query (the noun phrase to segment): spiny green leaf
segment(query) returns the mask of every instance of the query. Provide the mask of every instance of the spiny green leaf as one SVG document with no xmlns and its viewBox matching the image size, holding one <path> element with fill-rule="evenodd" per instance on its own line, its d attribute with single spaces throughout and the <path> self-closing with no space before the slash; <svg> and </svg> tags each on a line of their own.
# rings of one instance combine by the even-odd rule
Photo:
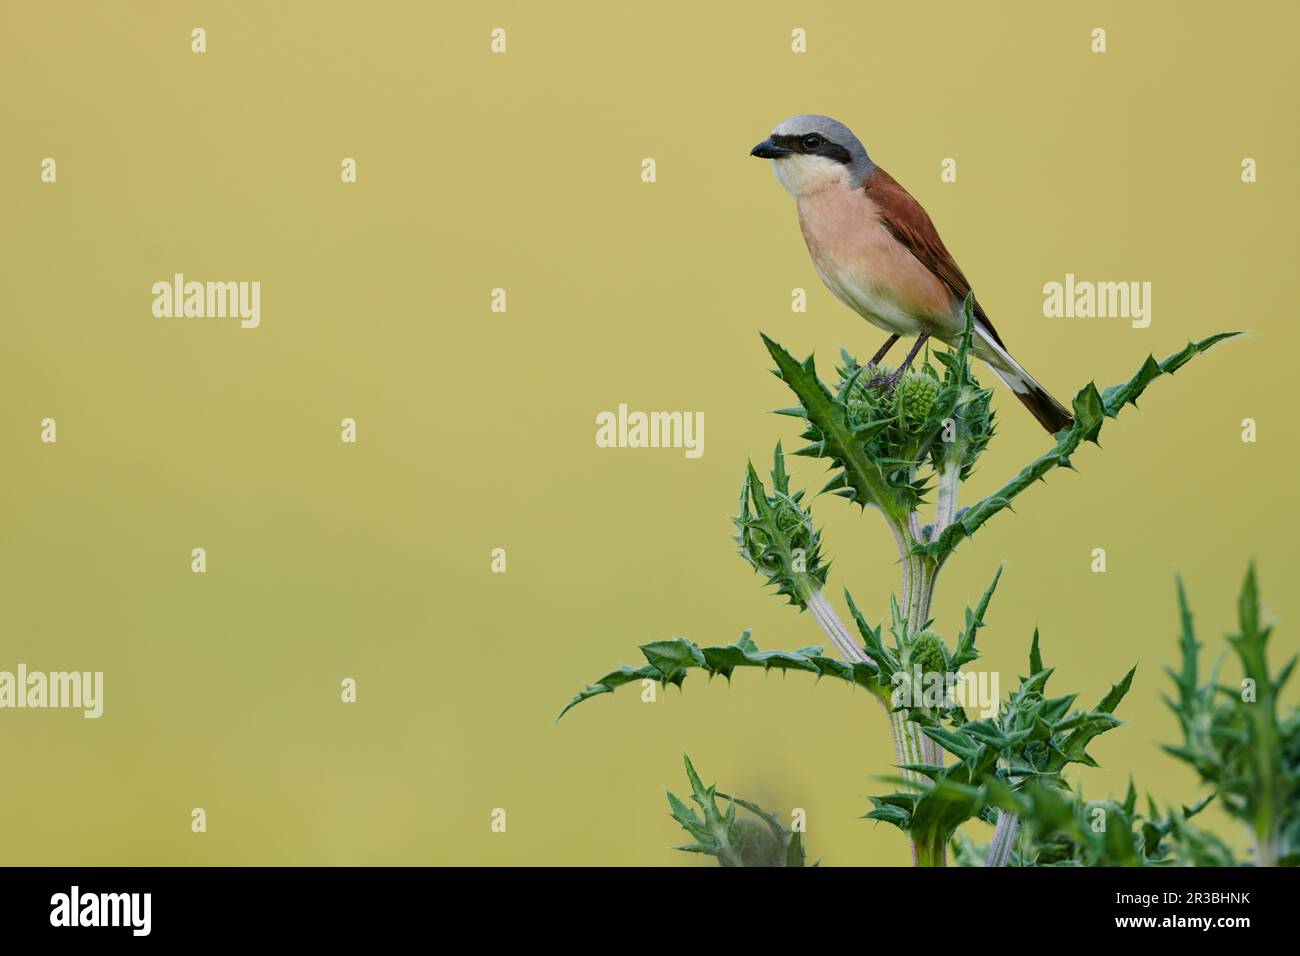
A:
<svg viewBox="0 0 1300 956">
<path fill-rule="evenodd" d="M 869 690 L 878 695 L 885 693 L 879 684 L 877 667 L 865 662 L 848 662 L 814 653 L 779 651 L 761 651 L 746 630 L 734 644 L 702 648 L 684 638 L 653 642 L 640 647 L 648 662 L 646 666 L 634 669 L 625 665 L 578 693 L 560 713 L 560 717 L 581 702 L 612 691 L 625 684 L 646 679 L 681 685 L 689 670 L 698 669 L 712 676 L 720 674 L 728 678 L 736 667 L 803 671 L 821 677 L 831 677 Z"/>
<path fill-rule="evenodd" d="M 1143 391 L 1159 376 L 1171 374 L 1196 355 L 1204 352 L 1219 342 L 1240 333 L 1218 333 L 1189 345 L 1159 363 L 1149 358 L 1130 381 L 1108 388 L 1103 396 L 1091 382 L 1080 390 L 1073 402 L 1075 420 L 1072 426 L 1058 433 L 1056 446 L 1024 468 L 1000 489 L 966 510 L 932 542 L 915 548 L 938 561 L 943 561 L 961 540 L 972 535 L 994 515 L 1009 507 L 1011 501 L 1056 467 L 1068 466 L 1072 453 L 1085 441 L 1096 441 L 1105 417 L 1116 417 L 1125 404 L 1134 404 Z"/>
<path fill-rule="evenodd" d="M 1000 564 L 992 581 L 983 594 L 974 612 L 968 607 L 965 611 L 965 626 L 958 640 L 956 651 L 950 664 L 955 669 L 978 658 L 978 652 L 975 647 L 976 633 L 984 624 L 984 620 L 991 598 L 999 583 L 1003 568 Z"/>
<path fill-rule="evenodd" d="M 832 459 L 832 463 L 844 470 L 848 486 L 854 490 L 856 502 L 862 505 L 872 504 L 896 519 L 907 513 L 908 504 L 877 463 L 866 454 L 849 421 L 846 404 L 835 397 L 817 377 L 814 360 L 811 356 L 801 364 L 773 340 L 762 334 L 763 342 L 777 364 L 777 374 L 794 392 L 801 402 L 808 421 L 815 427 L 818 440 L 812 448 L 814 456 Z"/>
<path fill-rule="evenodd" d="M 1031 676 L 1044 670 L 1043 662 L 1041 658 L 1039 632 L 1037 628 L 1035 628 L 1032 641 L 1029 662 L 1029 672 Z"/>
<path fill-rule="evenodd" d="M 618 669 L 606 675 L 577 694 L 561 712 L 560 717 L 578 703 L 601 694 L 611 693 L 618 687 L 631 682 L 647 679 L 662 680 L 663 676 L 659 670 L 651 665 L 646 665 L 639 668 L 632 668 L 622 664 Z"/>
</svg>

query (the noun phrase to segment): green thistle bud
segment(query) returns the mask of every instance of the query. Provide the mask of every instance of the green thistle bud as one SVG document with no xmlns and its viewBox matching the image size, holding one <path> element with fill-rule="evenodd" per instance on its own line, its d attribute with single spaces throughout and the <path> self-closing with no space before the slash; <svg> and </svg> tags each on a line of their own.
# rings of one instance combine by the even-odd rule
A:
<svg viewBox="0 0 1300 956">
<path fill-rule="evenodd" d="M 714 856 L 722 867 L 762 867 L 805 866 L 805 857 L 801 834 L 787 829 L 776 815 L 749 801 L 719 793 L 716 786 L 705 787 L 688 758 L 684 760 L 691 787 L 690 798 L 698 808 L 698 813 L 669 790 L 667 794 L 671 815 L 691 837 L 692 842 L 677 849 Z M 720 808 L 718 800 L 726 801 Z"/>
<path fill-rule="evenodd" d="M 778 505 L 775 509 L 775 518 L 779 529 L 786 534 L 791 534 L 802 528 L 806 521 L 804 513 L 788 499 L 780 499 Z"/>
<path fill-rule="evenodd" d="M 923 372 L 909 372 L 901 379 L 894 393 L 895 410 L 901 422 L 907 427 L 915 427 L 924 423 L 929 415 L 939 394 L 940 384 L 934 377 Z"/>
<path fill-rule="evenodd" d="M 753 819 L 736 818 L 728 829 L 728 840 L 732 853 L 739 857 L 740 865 L 746 867 L 776 867 L 785 865 L 785 850 L 778 841 L 771 828 L 765 823 Z"/>
<path fill-rule="evenodd" d="M 905 652 L 905 663 L 909 670 L 919 668 L 922 674 L 948 673 L 948 655 L 942 639 L 932 631 L 926 630 L 915 636 Z"/>
<path fill-rule="evenodd" d="M 878 407 L 870 402 L 851 398 L 847 403 L 849 424 L 852 428 L 857 428 L 867 424 L 879 417 Z"/>
<path fill-rule="evenodd" d="M 827 568 L 821 561 L 820 537 L 813 524 L 810 510 L 802 504 L 803 492 L 790 493 L 783 453 L 779 444 L 775 451 L 771 493 L 764 485 L 751 465 L 747 472 L 740 496 L 740 513 L 732 520 L 738 530 L 734 538 L 739 546 L 739 554 L 795 605 L 804 607 L 807 599 L 824 585 Z"/>
</svg>

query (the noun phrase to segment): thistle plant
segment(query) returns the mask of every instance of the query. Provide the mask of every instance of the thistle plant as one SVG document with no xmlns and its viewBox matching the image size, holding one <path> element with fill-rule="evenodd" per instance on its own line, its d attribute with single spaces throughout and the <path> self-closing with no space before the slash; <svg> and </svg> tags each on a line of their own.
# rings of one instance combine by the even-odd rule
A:
<svg viewBox="0 0 1300 956">
<path fill-rule="evenodd" d="M 1292 656 L 1275 676 L 1270 672 L 1266 647 L 1272 628 L 1263 623 L 1254 566 L 1248 570 L 1238 601 L 1238 633 L 1227 639 L 1241 666 L 1241 681 L 1236 687 L 1219 682 L 1222 658 L 1215 664 L 1205 684 L 1198 678 L 1200 645 L 1195 638 L 1193 618 L 1180 580 L 1178 584 L 1182 663 L 1179 670 L 1168 669 L 1177 689 L 1177 698 L 1165 700 L 1177 716 L 1185 740 L 1179 745 L 1166 747 L 1167 752 L 1190 765 L 1218 799 L 1227 812 L 1247 827 L 1253 840 L 1255 862 L 1260 865 L 1300 865 L 1300 710 L 1294 707 L 1283 717 L 1278 695 L 1294 669 L 1298 658 Z"/>
<path fill-rule="evenodd" d="M 801 833 L 786 828 L 778 816 L 749 801 L 717 791 L 716 785 L 705 788 L 688 755 L 683 758 L 693 801 L 699 809 L 698 813 L 669 790 L 667 794 L 671 815 L 692 838 L 692 842 L 675 848 L 685 852 L 705 854 L 715 857 L 722 867 L 802 867 L 806 865 Z M 718 799 L 726 801 L 726 810 L 719 810 Z M 738 808 L 747 811 L 748 816 L 738 815 Z"/>
<path fill-rule="evenodd" d="M 1165 701 L 1178 717 L 1185 742 L 1163 749 L 1196 770 L 1209 791 L 1194 803 L 1161 811 L 1149 795 L 1144 812 L 1138 810 L 1137 792 L 1131 780 L 1125 799 L 1085 800 L 1081 792 L 1050 784 L 1050 778 L 1038 777 L 1017 788 L 990 776 L 974 796 L 977 814 L 987 817 L 996 808 L 1027 823 L 1016 847 L 980 846 L 965 837 L 954 842 L 959 863 L 986 866 L 1001 851 L 1013 865 L 1233 866 L 1248 863 L 1260 866 L 1300 866 L 1300 708 L 1283 715 L 1277 696 L 1297 663 L 1294 655 L 1275 676 L 1270 670 L 1266 651 L 1271 629 L 1263 624 L 1254 567 L 1249 568 L 1238 599 L 1238 633 L 1227 638 L 1240 663 L 1241 676 L 1236 686 L 1220 683 L 1222 656 L 1204 683 L 1199 678 L 1199 645 L 1181 579 L 1178 583 L 1181 667 L 1167 669 L 1178 695 Z M 1190 821 L 1216 799 L 1228 814 L 1244 824 L 1254 842 L 1250 857 L 1241 861 L 1225 841 Z"/>
<path fill-rule="evenodd" d="M 996 432 L 990 390 L 981 387 L 969 368 L 973 305 L 966 299 L 966 330 L 952 350 L 933 354 L 888 389 L 889 368 L 862 366 L 847 352 L 832 384 L 821 380 L 813 357 L 799 362 L 771 338 L 761 336 L 779 377 L 798 402 L 777 412 L 799 422 L 804 445 L 790 454 L 824 461 L 831 472 L 821 492 L 881 514 L 900 560 L 901 580 L 882 623 L 872 626 L 846 587 L 842 595 L 854 627 L 848 629 L 826 593 L 830 567 L 806 490 L 792 490 L 782 443 L 777 442 L 767 484 L 751 463 L 747 466 L 733 523 L 738 553 L 785 602 L 808 613 L 839 656 L 827 656 L 822 643 L 785 651 L 762 651 L 747 629 L 730 645 L 702 646 L 682 637 L 642 645 L 643 666 L 621 666 L 581 690 L 562 711 L 628 683 L 651 679 L 680 687 L 691 669 L 730 679 L 737 668 L 795 670 L 838 679 L 866 689 L 882 708 L 894 743 L 901 791 L 876 798 L 868 817 L 894 824 L 907 833 L 917 865 L 944 865 L 957 827 L 975 817 L 994 825 L 994 841 L 982 857 L 993 866 L 1014 862 L 1024 801 L 1041 791 L 1054 799 L 1069 790 L 1060 773 L 1068 763 L 1093 764 L 1085 748 L 1089 740 L 1119 724 L 1112 713 L 1131 683 L 1132 671 L 1091 709 L 1074 710 L 1074 695 L 1047 698 L 1043 692 L 1051 671 L 1042 666 L 1035 634 L 1029 675 L 994 715 L 973 720 L 950 689 L 963 683 L 963 668 L 978 658 L 976 643 L 1001 571 L 947 643 L 929 613 L 939 574 L 960 544 L 1057 467 L 1072 468 L 1072 457 L 1085 442 L 1096 443 L 1103 423 L 1137 400 L 1150 385 L 1234 333 L 1222 333 L 1200 340 L 1159 362 L 1149 355 L 1132 379 L 1101 391 L 1090 382 L 1073 398 L 1074 423 L 1053 436 L 1054 444 L 992 494 L 961 508 L 961 489 Z M 721 859 L 724 847 L 698 839 Z M 701 825 L 716 829 L 707 812 Z"/>
</svg>

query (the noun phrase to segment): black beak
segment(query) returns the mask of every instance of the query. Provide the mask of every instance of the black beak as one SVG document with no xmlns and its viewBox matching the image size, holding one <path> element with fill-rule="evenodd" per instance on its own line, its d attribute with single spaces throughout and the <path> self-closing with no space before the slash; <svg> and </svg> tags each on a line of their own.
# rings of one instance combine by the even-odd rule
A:
<svg viewBox="0 0 1300 956">
<path fill-rule="evenodd" d="M 776 144 L 773 138 L 769 138 L 758 144 L 752 149 L 750 155 L 756 157 L 775 160 L 790 155 L 792 151 Z"/>
</svg>

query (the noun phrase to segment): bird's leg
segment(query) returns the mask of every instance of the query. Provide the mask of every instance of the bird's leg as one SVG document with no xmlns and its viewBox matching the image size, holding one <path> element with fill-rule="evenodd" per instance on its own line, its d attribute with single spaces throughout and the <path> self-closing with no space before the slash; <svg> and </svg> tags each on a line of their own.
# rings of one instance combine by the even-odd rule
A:
<svg viewBox="0 0 1300 956">
<path fill-rule="evenodd" d="M 862 387 L 873 387 L 867 383 L 874 370 L 890 349 L 898 340 L 900 336 L 896 334 L 892 334 L 871 358 L 865 366 L 860 366 L 855 362 L 852 367 L 845 369 L 846 376 L 851 377 L 861 370 L 865 372 L 861 379 Z"/>
<path fill-rule="evenodd" d="M 887 378 L 876 380 L 867 387 L 882 387 L 892 392 L 908 369 L 919 352 L 930 336 L 929 333 L 923 333 L 918 338 L 903 362 L 895 372 Z M 893 343 L 888 341 L 887 345 Z"/>
<path fill-rule="evenodd" d="M 887 353 L 898 340 L 900 336 L 897 334 L 892 334 L 868 362 L 867 368 L 873 368 L 878 365 Z"/>
</svg>

